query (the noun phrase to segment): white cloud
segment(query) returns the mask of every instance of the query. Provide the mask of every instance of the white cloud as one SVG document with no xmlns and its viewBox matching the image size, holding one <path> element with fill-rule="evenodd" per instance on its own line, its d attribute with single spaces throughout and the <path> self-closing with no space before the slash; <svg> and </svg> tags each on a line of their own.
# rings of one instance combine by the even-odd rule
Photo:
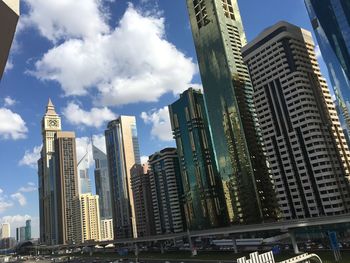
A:
<svg viewBox="0 0 350 263">
<path fill-rule="evenodd" d="M 17 114 L 6 108 L 0 108 L 0 138 L 7 139 L 15 139 L 13 140 L 21 139 L 25 138 L 28 131 L 26 124 L 19 114 Z"/>
<path fill-rule="evenodd" d="M 319 45 L 316 45 L 315 48 L 315 52 L 316 56 L 318 59 L 322 58 L 321 50 L 320 49 Z"/>
<path fill-rule="evenodd" d="M 33 192 L 37 190 L 37 188 L 34 183 L 30 182 L 28 183 L 27 184 L 27 185 L 22 187 L 17 191 L 25 193 Z"/>
<path fill-rule="evenodd" d="M 148 113 L 144 112 L 141 113 L 141 117 L 144 121 L 146 124 L 150 124 L 152 125 L 151 134 L 153 137 L 157 138 L 162 141 L 169 141 L 173 140 L 173 138 L 168 108 L 166 105 L 166 107 L 156 110 L 156 109 L 149 112 Z"/>
<path fill-rule="evenodd" d="M 33 168 L 36 168 L 37 166 L 37 162 L 40 158 L 40 154 L 42 147 L 42 145 L 38 146 L 35 146 L 32 150 L 28 151 L 30 150 L 25 151 L 25 153 L 23 157 L 19 162 L 19 165 L 24 166 L 29 166 Z"/>
<path fill-rule="evenodd" d="M 6 63 L 4 71 L 5 73 L 13 69 L 14 65 L 11 59 L 9 58 Z"/>
<path fill-rule="evenodd" d="M 49 80 L 59 82 L 66 96 L 75 95 L 86 95 L 91 94 L 90 90 L 97 91 L 94 103 L 105 106 L 118 105 L 141 102 L 155 102 L 163 95 L 170 92 L 178 94 L 191 84 L 193 77 L 197 72 L 197 66 L 193 63 L 192 58 L 187 57 L 171 43 L 167 41 L 165 33 L 164 19 L 158 16 L 147 13 L 142 14 L 130 4 L 116 28 L 107 30 L 96 0 L 84 0 L 84 4 L 78 1 L 63 0 L 53 4 L 49 1 L 43 0 L 26 0 L 32 10 L 27 19 L 27 24 L 35 25 L 43 35 L 55 43 L 59 39 L 59 43 L 45 53 L 42 58 L 35 63 L 35 70 L 29 73 L 44 81 Z M 81 11 L 81 5 L 85 6 L 85 1 L 90 7 L 89 12 Z M 74 21 L 81 20 L 77 25 L 69 18 L 73 12 Z M 76 10 L 79 10 L 79 16 L 85 19 L 76 19 Z M 98 25 L 92 28 L 90 21 L 94 21 Z"/>
<path fill-rule="evenodd" d="M 13 206 L 13 202 L 10 200 L 8 200 L 8 196 L 4 194 L 3 188 L 2 190 L 0 187 L 0 213 L 6 212 L 5 211 Z"/>
<path fill-rule="evenodd" d="M 102 1 L 98 0 L 61 0 L 57 1 L 37 0 L 25 0 L 25 2 L 29 8 L 28 14 L 21 17 L 22 27 L 34 26 L 40 31 L 41 35 L 54 42 L 72 37 L 77 38 L 92 38 L 101 33 L 107 33 L 109 29 L 105 21 L 106 18 L 100 10 Z"/>
<path fill-rule="evenodd" d="M 116 118 L 116 115 L 110 110 L 106 107 L 100 108 L 93 108 L 89 111 L 84 111 L 86 110 L 81 109 L 79 105 L 72 102 L 68 103 L 67 107 L 63 109 L 63 114 L 70 123 L 74 125 L 83 125 L 91 127 L 95 127 L 98 128 L 102 126 L 106 121 L 110 121 Z"/>
<path fill-rule="evenodd" d="M 27 201 L 25 197 L 22 193 L 18 192 L 13 194 L 12 193 L 11 198 L 18 202 L 21 206 L 25 206 L 27 203 Z"/>
<path fill-rule="evenodd" d="M 3 201 L 1 197 L 0 200 L 0 213 L 2 213 L 8 209 L 9 208 L 13 206 L 13 203 L 9 201 L 4 200 Z"/>
<path fill-rule="evenodd" d="M 4 98 L 4 107 L 10 107 L 16 104 L 17 102 L 16 100 L 11 98 L 11 97 L 8 96 Z"/>
<path fill-rule="evenodd" d="M 149 157 L 147 156 L 141 156 L 141 164 L 147 164 L 148 162 Z"/>
</svg>

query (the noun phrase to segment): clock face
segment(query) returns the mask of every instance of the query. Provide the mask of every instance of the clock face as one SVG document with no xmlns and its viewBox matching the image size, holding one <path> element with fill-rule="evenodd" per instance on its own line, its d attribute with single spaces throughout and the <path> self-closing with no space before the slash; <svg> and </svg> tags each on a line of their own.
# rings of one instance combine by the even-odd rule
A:
<svg viewBox="0 0 350 263">
<path fill-rule="evenodd" d="M 58 127 L 58 121 L 56 120 L 49 120 L 48 122 L 48 126 L 51 127 Z"/>
</svg>

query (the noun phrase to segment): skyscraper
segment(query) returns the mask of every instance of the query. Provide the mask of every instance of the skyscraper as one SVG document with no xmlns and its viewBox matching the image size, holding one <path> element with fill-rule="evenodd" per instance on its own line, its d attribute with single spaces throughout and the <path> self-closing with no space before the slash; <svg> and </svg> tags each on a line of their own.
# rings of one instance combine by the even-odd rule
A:
<svg viewBox="0 0 350 263">
<path fill-rule="evenodd" d="M 2 223 L 1 226 L 1 239 L 8 238 L 10 238 L 10 232 L 11 234 L 10 228 L 10 224 L 8 223 Z"/>
<path fill-rule="evenodd" d="M 17 24 L 19 17 L 19 11 L 20 0 L 0 0 L 0 40 L 1 38 L 0 45 L 0 80 L 1 80 L 7 61 L 12 42 L 15 34 Z"/>
<path fill-rule="evenodd" d="M 61 120 L 59 116 L 55 111 L 54 105 L 52 103 L 50 99 L 46 108 L 46 112 L 42 120 L 42 126 L 43 146 L 41 152 L 41 157 L 38 161 L 39 208 L 40 220 L 40 242 L 47 244 L 55 244 L 57 241 L 57 222 L 55 221 L 57 217 L 56 213 L 57 209 L 56 204 L 57 203 L 56 188 L 55 171 L 53 158 L 55 150 L 54 147 L 54 141 L 56 133 L 61 130 Z"/>
<path fill-rule="evenodd" d="M 20 228 L 16 228 L 16 238 L 17 242 L 24 242 L 26 240 L 25 237 L 25 227 L 18 227 Z"/>
<path fill-rule="evenodd" d="M 350 5 L 349 1 L 343 0 L 305 0 L 308 11 L 315 34 L 316 35 L 322 56 L 327 66 L 331 82 L 335 93 L 338 112 L 344 130 L 348 141 L 348 145 L 350 145 L 349 134 L 350 136 Z"/>
<path fill-rule="evenodd" d="M 180 163 L 184 193 L 184 209 L 186 217 L 187 227 L 192 230 L 204 229 L 212 227 L 222 227 L 228 223 L 228 217 L 223 192 L 222 183 L 218 174 L 211 139 L 204 97 L 201 91 L 197 91 L 190 88 L 182 94 L 178 100 L 169 106 L 169 110 L 172 128 L 176 142 Z"/>
<path fill-rule="evenodd" d="M 131 169 L 131 185 L 133 193 L 136 220 L 137 232 L 137 236 L 139 237 L 155 235 L 155 231 L 154 216 L 152 202 L 152 196 L 150 182 L 150 176 L 148 170 L 148 165 L 135 164 Z"/>
<path fill-rule="evenodd" d="M 55 139 L 54 143 L 55 149 L 55 169 L 56 185 L 55 195 L 57 204 L 56 207 L 57 237 L 57 244 L 69 244 L 76 243 L 75 236 L 76 229 L 78 226 L 74 222 L 74 215 L 77 211 L 74 205 L 75 199 L 79 194 L 78 189 L 78 185 L 76 151 L 75 132 L 68 132 L 58 131 L 55 135 Z"/>
<path fill-rule="evenodd" d="M 78 162 L 77 166 L 78 174 L 78 182 L 79 194 L 82 194 L 91 193 L 91 183 L 89 175 L 89 165 L 90 167 L 89 158 L 89 151 L 87 148 L 85 154 L 80 161 L 79 159 Z"/>
<path fill-rule="evenodd" d="M 103 241 L 114 240 L 113 225 L 113 219 L 101 219 L 101 241 Z"/>
<path fill-rule="evenodd" d="M 92 148 L 93 152 L 93 157 L 95 161 L 95 170 L 94 172 L 95 176 L 95 180 L 96 194 L 99 196 L 100 214 L 101 219 L 112 219 L 112 206 L 111 201 L 110 182 L 108 170 L 108 166 L 107 155 L 95 146 L 93 144 Z"/>
<path fill-rule="evenodd" d="M 226 202 L 225 206 L 231 223 L 249 223 L 274 220 L 277 218 L 277 204 L 269 172 L 261 143 L 260 132 L 257 125 L 253 103 L 253 89 L 247 68 L 243 62 L 241 48 L 247 43 L 238 7 L 237 0 L 187 0 L 188 11 L 198 59 L 204 91 L 217 166 L 222 181 Z"/>
<path fill-rule="evenodd" d="M 133 196 L 131 186 L 131 179 L 130 170 L 134 164 L 140 164 L 140 157 L 136 123 L 136 118 L 133 116 L 121 116 L 116 120 L 109 122 L 105 135 L 108 160 L 108 167 L 110 178 L 112 202 L 112 208 L 114 228 L 114 234 L 116 238 L 125 238 L 136 237 L 137 233 L 135 215 Z"/>
<path fill-rule="evenodd" d="M 31 238 L 31 220 L 29 219 L 30 220 L 26 220 L 25 231 L 25 240 L 31 240 L 32 236 Z"/>
<path fill-rule="evenodd" d="M 152 196 L 152 201 L 155 223 L 156 235 L 183 232 L 185 229 L 185 218 L 183 212 L 183 208 L 181 204 L 181 199 L 183 195 L 183 191 L 181 179 L 181 175 L 178 156 L 176 148 L 167 148 L 155 153 L 149 157 L 150 181 Z"/>
<path fill-rule="evenodd" d="M 99 210 L 99 195 L 93 195 L 90 193 L 86 194 L 82 194 L 76 197 L 74 201 L 75 201 L 75 215 L 76 235 L 75 239 L 77 243 L 83 243 L 87 241 L 101 241 L 101 226 Z"/>
<path fill-rule="evenodd" d="M 298 27 L 285 22 L 280 22 L 264 31 L 243 49 L 243 55 L 249 69 L 254 87 L 254 100 L 265 146 L 267 151 L 267 155 L 273 175 L 279 204 L 284 218 L 293 219 L 343 214 L 349 212 L 350 205 L 349 186 L 350 153 L 329 91 L 325 80 L 321 74 L 314 50 L 314 45 L 311 33 Z"/>
</svg>

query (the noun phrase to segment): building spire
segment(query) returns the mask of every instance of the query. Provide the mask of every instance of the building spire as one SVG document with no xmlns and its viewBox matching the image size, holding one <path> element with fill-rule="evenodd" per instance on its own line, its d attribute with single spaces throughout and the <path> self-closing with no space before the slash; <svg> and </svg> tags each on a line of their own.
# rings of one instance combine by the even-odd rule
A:
<svg viewBox="0 0 350 263">
<path fill-rule="evenodd" d="M 46 115 L 57 115 L 56 111 L 55 113 L 55 108 L 50 98 L 49 99 L 46 109 Z"/>
</svg>

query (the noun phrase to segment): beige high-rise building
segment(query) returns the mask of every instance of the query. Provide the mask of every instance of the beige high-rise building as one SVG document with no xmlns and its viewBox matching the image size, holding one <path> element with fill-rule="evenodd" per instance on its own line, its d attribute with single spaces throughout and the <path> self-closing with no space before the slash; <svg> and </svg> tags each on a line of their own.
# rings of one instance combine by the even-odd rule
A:
<svg viewBox="0 0 350 263">
<path fill-rule="evenodd" d="M 286 22 L 279 22 L 264 31 L 256 38 L 243 48 L 242 52 L 249 69 L 254 89 L 254 101 L 270 168 L 272 172 L 280 209 L 285 219 L 295 219 L 311 217 L 326 216 L 348 213 L 350 208 L 349 183 L 350 153 L 338 117 L 333 101 L 325 80 L 321 74 L 314 49 L 315 48 L 311 33 L 305 30 Z"/>
<path fill-rule="evenodd" d="M 114 240 L 113 223 L 113 219 L 104 219 L 102 220 L 101 221 L 101 241 L 103 241 Z"/>
<path fill-rule="evenodd" d="M 8 223 L 2 223 L 1 228 L 1 239 L 8 238 L 10 238 L 11 233 L 10 230 L 10 224 Z"/>
<path fill-rule="evenodd" d="M 19 17 L 19 8 L 20 0 L 0 0 L 0 40 L 1 38 L 0 45 L 0 80 L 1 80 L 7 61 L 11 46 L 15 33 L 17 24 Z"/>
<path fill-rule="evenodd" d="M 105 132 L 109 174 L 110 179 L 112 203 L 112 211 L 114 227 L 114 234 L 116 238 L 124 238 L 137 237 L 136 221 L 133 195 L 131 185 L 131 175 L 130 171 L 134 164 L 140 164 L 140 157 L 136 123 L 136 118 L 133 116 L 120 116 L 118 119 L 110 122 Z"/>
<path fill-rule="evenodd" d="M 53 157 L 55 152 L 54 143 L 56 133 L 61 130 L 61 119 L 55 110 L 56 109 L 50 99 L 46 108 L 46 112 L 42 120 L 42 128 L 43 146 L 41 152 L 41 157 L 38 162 L 39 189 L 39 203 L 40 225 L 40 242 L 47 244 L 57 244 L 57 225 L 55 213 L 53 212 L 57 210 L 55 206 L 55 194 L 54 165 Z"/>
<path fill-rule="evenodd" d="M 54 214 L 57 218 L 57 236 L 58 244 L 69 244 L 76 243 L 75 236 L 74 237 L 77 226 L 74 222 L 74 200 L 79 195 L 77 170 L 76 149 L 75 134 L 74 132 L 58 131 L 55 136 L 54 147 L 55 145 L 55 158 L 54 162 L 55 174 L 55 189 L 54 193 L 55 199 Z"/>
<path fill-rule="evenodd" d="M 101 241 L 101 227 L 99 207 L 99 196 L 90 194 L 92 193 L 88 193 L 86 194 L 82 194 L 75 198 L 75 224 L 77 227 L 76 232 L 76 236 L 75 240 L 79 243 L 83 243 L 89 241 Z"/>
</svg>

